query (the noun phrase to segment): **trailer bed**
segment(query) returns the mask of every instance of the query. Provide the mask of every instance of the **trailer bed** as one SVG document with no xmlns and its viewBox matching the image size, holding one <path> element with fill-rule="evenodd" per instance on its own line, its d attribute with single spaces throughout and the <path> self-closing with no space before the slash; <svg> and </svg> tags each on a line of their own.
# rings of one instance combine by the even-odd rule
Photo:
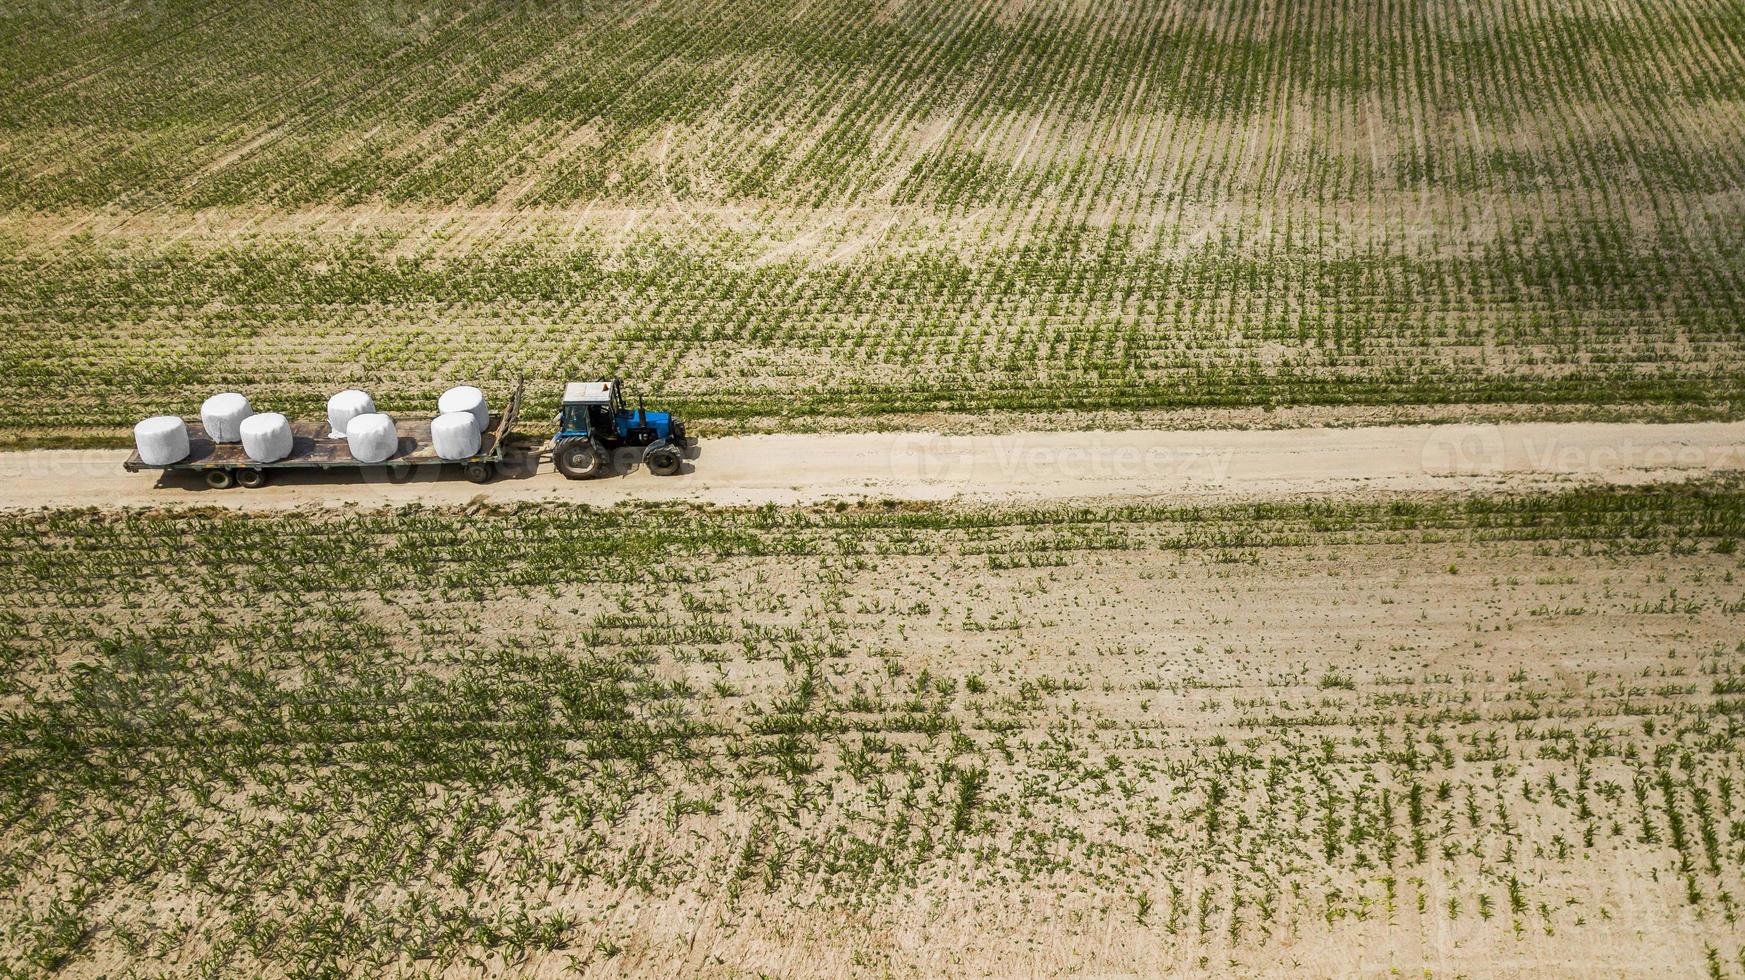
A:
<svg viewBox="0 0 1745 980">
<path fill-rule="evenodd" d="M 450 460 L 438 456 L 433 445 L 430 419 L 395 419 L 400 442 L 394 454 L 384 461 L 368 464 L 352 456 L 345 438 L 331 438 L 326 420 L 292 422 L 293 446 L 289 456 L 273 462 L 257 462 L 248 457 L 240 443 L 215 443 L 199 421 L 186 421 L 191 451 L 179 461 L 161 466 L 144 463 L 135 449 L 123 466 L 129 472 L 153 470 L 170 471 L 320 469 L 376 467 L 397 468 L 445 464 L 496 463 L 503 458 L 505 440 L 519 410 L 521 391 L 518 387 L 504 411 L 490 416 L 490 423 L 481 435 L 480 452 L 470 457 Z"/>
</svg>

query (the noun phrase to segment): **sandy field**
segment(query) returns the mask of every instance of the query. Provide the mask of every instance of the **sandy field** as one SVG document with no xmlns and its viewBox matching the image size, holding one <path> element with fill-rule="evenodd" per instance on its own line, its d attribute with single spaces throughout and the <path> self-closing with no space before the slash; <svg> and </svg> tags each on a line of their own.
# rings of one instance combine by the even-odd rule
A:
<svg viewBox="0 0 1745 980">
<path fill-rule="evenodd" d="M 1737 910 L 1745 861 L 1741 556 L 1745 494 L 1713 483 L 1490 496 L 1372 494 L 1219 506 L 892 504 L 804 509 L 518 505 L 255 513 L 197 509 L 6 512 L 0 519 L 7 669 L 0 699 L 4 954 L 10 961 L 87 977 L 131 966 L 149 972 L 671 976 L 1204 975 L 1737 976 L 1745 967 Z"/>
<path fill-rule="evenodd" d="M 1134 3 L 1123 0 L 703 0 L 456 3 L 445 0 L 86 0 L 0 8 L 0 980 L 16 977 L 1675 977 L 1745 977 L 1745 9 L 1740 0 Z M 656 479 L 631 462 L 583 483 L 527 461 L 481 487 L 449 474 L 278 472 L 258 491 L 122 469 L 133 424 L 238 390 L 258 409 L 314 419 L 334 391 L 358 386 L 396 419 L 427 418 L 445 387 L 479 384 L 499 409 L 523 385 L 522 435 L 544 439 L 565 382 L 609 377 L 704 438 L 680 475 Z"/>
</svg>

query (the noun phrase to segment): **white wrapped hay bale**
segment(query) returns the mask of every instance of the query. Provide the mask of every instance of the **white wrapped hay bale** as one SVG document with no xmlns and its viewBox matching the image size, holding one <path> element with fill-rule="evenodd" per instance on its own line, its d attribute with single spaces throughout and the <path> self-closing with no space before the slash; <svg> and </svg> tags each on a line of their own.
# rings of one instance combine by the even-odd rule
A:
<svg viewBox="0 0 1745 980">
<path fill-rule="evenodd" d="M 241 423 L 255 414 L 247 398 L 239 393 L 225 392 L 210 397 L 203 402 L 200 412 L 202 424 L 209 438 L 216 443 L 235 443 L 241 441 Z"/>
<path fill-rule="evenodd" d="M 433 445 L 438 456 L 447 460 L 465 459 L 477 454 L 481 446 L 481 434 L 474 415 L 467 412 L 450 412 L 439 416 L 432 421 L 431 428 Z"/>
<path fill-rule="evenodd" d="M 240 423 L 240 436 L 245 453 L 252 461 L 265 463 L 278 461 L 289 455 L 293 447 L 294 439 L 290 423 L 283 414 L 275 412 L 253 414 Z"/>
<path fill-rule="evenodd" d="M 395 423 L 388 415 L 377 413 L 355 416 L 349 421 L 345 434 L 351 454 L 358 461 L 366 463 L 378 463 L 388 460 L 398 449 L 398 437 Z"/>
<path fill-rule="evenodd" d="M 376 408 L 370 395 L 360 390 L 350 389 L 333 394 L 328 401 L 327 408 L 330 430 L 330 438 L 345 438 L 347 430 L 347 426 L 351 419 L 363 415 L 376 413 Z"/>
<path fill-rule="evenodd" d="M 185 458 L 190 453 L 190 443 L 187 425 L 181 418 L 173 416 L 155 416 L 143 420 L 134 427 L 136 447 L 142 462 L 152 466 L 162 466 L 172 464 Z"/>
<path fill-rule="evenodd" d="M 460 412 L 471 413 L 474 417 L 477 430 L 481 432 L 489 426 L 489 414 L 484 394 L 480 389 L 472 386 L 459 386 L 447 390 L 438 400 L 438 415 Z"/>
</svg>

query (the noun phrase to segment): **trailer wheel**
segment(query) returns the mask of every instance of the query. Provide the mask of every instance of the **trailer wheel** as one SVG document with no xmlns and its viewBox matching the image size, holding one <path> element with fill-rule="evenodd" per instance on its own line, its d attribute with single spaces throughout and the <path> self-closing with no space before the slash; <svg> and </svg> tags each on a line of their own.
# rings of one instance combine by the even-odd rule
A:
<svg viewBox="0 0 1745 980">
<path fill-rule="evenodd" d="M 490 461 L 467 463 L 463 471 L 466 479 L 476 484 L 483 484 L 489 482 L 495 474 L 495 467 Z"/>
<path fill-rule="evenodd" d="M 665 443 L 657 443 L 649 447 L 644 456 L 644 463 L 651 474 L 664 477 L 677 474 L 682 466 L 682 457 L 677 448 Z"/>
<path fill-rule="evenodd" d="M 409 464 L 401 462 L 389 464 L 386 468 L 387 479 L 394 484 L 404 484 L 410 482 L 414 474 L 414 468 Z"/>
<path fill-rule="evenodd" d="M 566 477 L 573 480 L 593 478 L 603 471 L 605 464 L 605 456 L 600 446 L 590 439 L 573 438 L 556 447 L 554 454 L 555 467 Z"/>
<path fill-rule="evenodd" d="M 266 485 L 268 478 L 267 473 L 261 469 L 250 467 L 236 471 L 235 482 L 246 489 L 256 489 Z"/>
<path fill-rule="evenodd" d="M 235 479 L 233 472 L 228 469 L 210 469 L 205 472 L 205 482 L 211 488 L 217 490 L 228 489 L 234 485 Z"/>
</svg>

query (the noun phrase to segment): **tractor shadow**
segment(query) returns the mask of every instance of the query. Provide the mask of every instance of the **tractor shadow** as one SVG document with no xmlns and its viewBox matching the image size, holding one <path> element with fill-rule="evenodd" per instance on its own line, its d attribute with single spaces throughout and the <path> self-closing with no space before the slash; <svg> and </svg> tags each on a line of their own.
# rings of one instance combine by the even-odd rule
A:
<svg viewBox="0 0 1745 980">
<path fill-rule="evenodd" d="M 601 477 L 623 477 L 645 469 L 642 462 L 642 449 L 638 447 L 627 447 L 607 452 L 607 463 Z M 702 455 L 700 448 L 694 444 L 686 450 L 677 475 L 685 475 L 695 472 L 696 468 L 692 462 Z"/>
<path fill-rule="evenodd" d="M 348 488 L 372 486 L 386 487 L 446 483 L 465 484 L 462 464 L 417 465 L 402 473 L 385 466 L 344 467 L 324 470 L 317 468 L 271 468 L 267 470 L 267 488 L 324 487 Z M 153 485 L 154 489 L 173 490 L 197 494 L 248 493 L 247 489 L 239 487 L 219 489 L 209 486 L 200 472 L 168 471 L 161 474 Z M 512 456 L 500 461 L 489 484 L 530 479 L 539 471 L 539 461 L 531 456 Z"/>
<path fill-rule="evenodd" d="M 268 487 L 352 487 L 373 485 L 396 486 L 409 484 L 464 483 L 461 464 L 419 465 L 402 474 L 386 466 L 319 468 L 272 468 L 268 470 Z M 490 484 L 529 480 L 550 468 L 549 458 L 543 462 L 537 454 L 515 452 L 507 455 L 498 463 Z M 153 484 L 155 489 L 180 491 L 194 494 L 248 492 L 242 488 L 217 489 L 207 485 L 202 473 L 166 470 Z M 622 477 L 643 469 L 640 449 L 628 448 L 609 453 L 606 470 L 601 476 Z M 678 476 L 693 473 L 696 469 L 692 462 L 702 456 L 701 450 L 694 445 L 687 449 Z"/>
<path fill-rule="evenodd" d="M 683 452 L 683 460 L 677 475 L 682 476 L 694 473 L 697 468 L 693 465 L 694 461 L 701 458 L 703 451 L 698 443 L 694 442 Z"/>
<path fill-rule="evenodd" d="M 542 465 L 540 458 L 533 454 L 516 454 L 507 456 L 498 463 L 496 474 L 491 483 L 531 479 L 539 473 Z"/>
</svg>

